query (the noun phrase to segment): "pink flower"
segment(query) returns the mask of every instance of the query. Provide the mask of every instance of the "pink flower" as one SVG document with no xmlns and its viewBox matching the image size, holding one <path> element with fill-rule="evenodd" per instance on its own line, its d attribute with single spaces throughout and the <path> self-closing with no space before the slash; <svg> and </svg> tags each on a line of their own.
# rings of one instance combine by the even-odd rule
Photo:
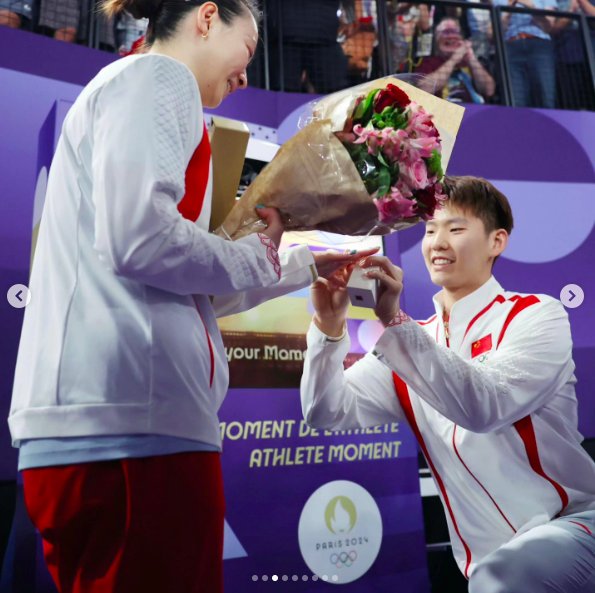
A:
<svg viewBox="0 0 595 593">
<path fill-rule="evenodd" d="M 399 179 L 396 185 L 393 189 L 393 191 L 396 190 L 400 192 L 402 196 L 406 198 L 410 198 L 414 196 L 410 188 L 404 183 L 402 179 Z"/>
<path fill-rule="evenodd" d="M 411 165 L 403 163 L 401 167 L 401 177 L 406 184 L 414 190 L 418 190 L 425 189 L 428 184 L 427 167 L 424 161 L 420 159 L 416 161 Z"/>
<path fill-rule="evenodd" d="M 421 106 L 416 103 L 412 103 L 408 114 L 410 118 L 407 127 L 407 131 L 415 137 L 433 136 L 438 138 L 438 132 L 432 121 L 432 116 L 426 113 Z"/>
<path fill-rule="evenodd" d="M 388 223 L 393 222 L 407 218 L 411 218 L 415 217 L 415 201 L 403 197 L 399 191 L 392 187 L 392 192 L 388 195 L 380 199 L 374 199 L 374 202 L 379 212 L 379 221 Z"/>
<path fill-rule="evenodd" d="M 436 192 L 435 196 L 437 201 L 442 202 L 448 200 L 448 196 L 442 193 L 442 186 L 441 184 L 437 184 L 433 187 L 435 187 L 435 192 Z"/>
<path fill-rule="evenodd" d="M 337 131 L 336 136 L 342 143 L 353 143 L 356 141 L 357 137 L 354 133 L 342 132 L 338 132 Z"/>
<path fill-rule="evenodd" d="M 432 150 L 437 149 L 440 145 L 436 137 L 431 136 L 427 137 L 410 138 L 409 143 L 411 151 L 418 151 L 422 159 L 423 158 L 431 158 Z"/>
<path fill-rule="evenodd" d="M 361 144 L 367 141 L 371 138 L 378 138 L 381 134 L 380 130 L 371 129 L 367 129 L 363 128 L 360 124 L 355 125 L 353 131 L 358 137 L 356 141 L 355 139 L 355 144 Z"/>
<path fill-rule="evenodd" d="M 368 153 L 372 155 L 376 156 L 378 152 L 378 147 L 380 143 L 377 137 L 371 136 L 370 136 L 368 140 Z"/>
</svg>

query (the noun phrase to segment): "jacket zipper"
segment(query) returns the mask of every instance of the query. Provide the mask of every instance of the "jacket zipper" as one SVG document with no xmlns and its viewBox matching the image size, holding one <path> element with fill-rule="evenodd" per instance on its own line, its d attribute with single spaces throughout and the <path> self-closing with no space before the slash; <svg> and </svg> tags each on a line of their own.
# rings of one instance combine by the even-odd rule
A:
<svg viewBox="0 0 595 593">
<path fill-rule="evenodd" d="M 203 318 L 201 313 L 197 302 L 195 298 L 193 297 L 194 302 L 205 331 L 209 348 L 210 358 L 210 388 L 212 388 L 214 377 L 214 352 L 209 332 Z"/>
<path fill-rule="evenodd" d="M 443 315 L 443 320 L 445 332 L 446 342 L 448 348 L 450 348 L 449 339 L 450 339 L 449 326 L 450 315 L 449 313 L 447 320 L 446 318 L 445 320 Z"/>
</svg>

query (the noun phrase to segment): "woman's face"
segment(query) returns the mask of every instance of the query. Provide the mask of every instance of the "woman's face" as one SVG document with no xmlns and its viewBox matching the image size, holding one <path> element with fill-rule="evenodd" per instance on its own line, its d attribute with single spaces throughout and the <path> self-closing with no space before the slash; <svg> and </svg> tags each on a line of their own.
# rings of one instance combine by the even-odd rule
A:
<svg viewBox="0 0 595 593">
<path fill-rule="evenodd" d="M 445 20 L 436 28 L 436 39 L 439 53 L 444 56 L 448 57 L 455 53 L 463 41 L 461 33 L 460 27 L 456 21 L 449 20 Z"/>
<path fill-rule="evenodd" d="M 207 72 L 201 78 L 201 95 L 204 107 L 215 108 L 229 95 L 239 89 L 245 89 L 248 83 L 246 69 L 256 50 L 258 41 L 258 29 L 254 18 L 247 10 L 244 15 L 236 17 L 228 26 L 223 22 L 218 13 L 214 14 L 208 23 L 208 37 L 204 40 L 206 53 Z"/>
</svg>

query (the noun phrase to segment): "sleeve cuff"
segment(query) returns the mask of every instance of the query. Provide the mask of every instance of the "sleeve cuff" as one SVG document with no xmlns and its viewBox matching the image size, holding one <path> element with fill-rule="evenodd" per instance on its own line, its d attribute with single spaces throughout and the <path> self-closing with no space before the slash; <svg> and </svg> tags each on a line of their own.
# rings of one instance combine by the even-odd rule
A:
<svg viewBox="0 0 595 593">
<path fill-rule="evenodd" d="M 331 337 L 326 335 L 318 328 L 313 319 L 307 336 L 308 344 L 324 344 L 322 345 L 330 344 L 349 343 L 349 337 L 346 323 L 345 325 L 343 334 L 339 337 Z"/>
<path fill-rule="evenodd" d="M 280 259 L 283 277 L 299 272 L 304 274 L 304 278 L 310 284 L 314 282 L 318 279 L 318 275 L 314 257 L 307 245 L 299 245 L 286 250 L 280 253 Z"/>
</svg>

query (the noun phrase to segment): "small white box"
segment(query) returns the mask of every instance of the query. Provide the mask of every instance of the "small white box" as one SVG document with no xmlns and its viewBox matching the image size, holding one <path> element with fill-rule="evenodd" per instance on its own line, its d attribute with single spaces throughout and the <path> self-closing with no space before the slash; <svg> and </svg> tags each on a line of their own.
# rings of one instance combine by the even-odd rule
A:
<svg viewBox="0 0 595 593">
<path fill-rule="evenodd" d="M 375 279 L 367 278 L 364 274 L 370 271 L 380 270 L 378 267 L 364 269 L 358 266 L 353 271 L 347 285 L 347 289 L 350 297 L 351 304 L 354 306 L 374 309 L 377 304 L 378 286 L 379 282 Z"/>
</svg>

